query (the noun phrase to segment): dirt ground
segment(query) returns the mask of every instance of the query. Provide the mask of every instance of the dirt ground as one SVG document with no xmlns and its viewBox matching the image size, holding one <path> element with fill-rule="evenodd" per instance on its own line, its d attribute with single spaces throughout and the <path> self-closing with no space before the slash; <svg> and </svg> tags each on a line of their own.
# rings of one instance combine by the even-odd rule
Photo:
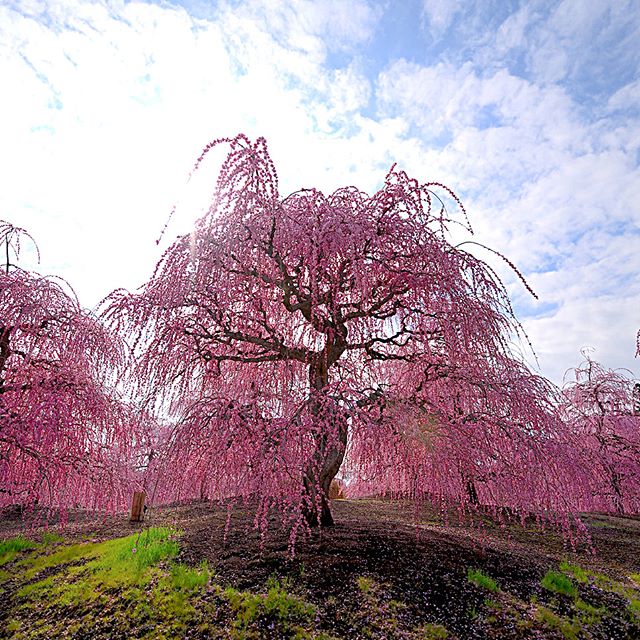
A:
<svg viewBox="0 0 640 640">
<path fill-rule="evenodd" d="M 640 623 L 627 615 L 629 593 L 637 586 L 629 576 L 640 574 L 640 519 L 594 515 L 582 516 L 591 540 L 580 539 L 574 549 L 558 530 L 497 523 L 487 517 L 476 518 L 475 526 L 427 507 L 418 510 L 410 503 L 369 499 L 365 500 L 337 500 L 332 503 L 336 526 L 297 538 L 294 558 L 290 554 L 289 531 L 273 517 L 262 545 L 253 524 L 255 512 L 251 505 L 233 507 L 226 536 L 227 510 L 213 503 L 200 502 L 149 510 L 144 525 L 129 523 L 126 516 L 96 518 L 89 514 L 78 514 L 65 525 L 64 537 L 100 540 L 127 535 L 143 527 L 169 525 L 184 531 L 180 543 L 180 561 L 193 566 L 206 559 L 220 584 L 243 590 L 260 591 L 270 578 L 285 579 L 292 589 L 318 608 L 318 628 L 336 638 L 419 638 L 415 630 L 425 625 L 424 637 L 464 640 L 478 638 L 595 638 L 639 640 Z M 572 627 L 565 621 L 578 620 L 570 602 L 540 586 L 548 570 L 557 569 L 562 561 L 583 568 L 591 577 L 579 586 L 580 601 L 607 613 Z M 22 531 L 29 535 L 29 519 L 21 519 L 17 513 L 6 513 L 0 520 L 0 539 Z M 500 586 L 497 593 L 486 592 L 468 579 L 468 570 L 478 568 Z M 449 635 L 428 635 L 441 625 Z M 553 611 L 556 618 L 540 616 L 540 610 Z"/>
</svg>

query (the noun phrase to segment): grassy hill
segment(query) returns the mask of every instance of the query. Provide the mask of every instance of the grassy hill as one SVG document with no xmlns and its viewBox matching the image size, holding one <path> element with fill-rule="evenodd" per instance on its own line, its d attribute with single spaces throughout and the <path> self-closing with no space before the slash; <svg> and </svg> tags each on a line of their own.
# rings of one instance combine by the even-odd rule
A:
<svg viewBox="0 0 640 640">
<path fill-rule="evenodd" d="M 477 518 L 475 525 L 425 507 L 418 511 L 411 505 L 380 500 L 346 500 L 333 502 L 337 526 L 296 542 L 294 558 L 289 551 L 289 532 L 274 518 L 264 540 L 253 529 L 254 510 L 248 506 L 234 508 L 226 537 L 227 509 L 202 502 L 151 511 L 144 526 L 127 523 L 126 517 L 97 519 L 87 513 L 62 529 L 31 527 L 21 532 L 22 520 L 6 515 L 0 522 L 0 638 L 161 638 L 295 639 L 368 638 L 414 640 L 491 638 L 640 639 L 640 520 L 593 515 L 583 517 L 591 540 L 581 537 L 574 548 L 555 530 L 493 522 L 489 517 Z"/>
</svg>

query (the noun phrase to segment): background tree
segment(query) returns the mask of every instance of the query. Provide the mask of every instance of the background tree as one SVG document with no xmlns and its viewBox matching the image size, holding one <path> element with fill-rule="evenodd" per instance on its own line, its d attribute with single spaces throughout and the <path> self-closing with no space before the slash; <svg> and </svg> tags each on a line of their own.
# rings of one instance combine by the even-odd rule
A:
<svg viewBox="0 0 640 640">
<path fill-rule="evenodd" d="M 108 332 L 98 321 L 81 308 L 72 290 L 62 281 L 23 270 L 12 264 L 20 249 L 20 240 L 29 237 L 26 231 L 0 221 L 0 241 L 6 261 L 0 274 L 0 506 L 10 504 L 35 504 L 62 507 L 120 508 L 127 502 L 132 474 L 129 465 L 135 440 L 135 422 L 110 385 L 114 371 L 123 364 L 125 353 L 122 342 Z"/>
<path fill-rule="evenodd" d="M 567 373 L 574 378 L 565 385 L 562 396 L 563 417 L 575 437 L 575 447 L 583 459 L 582 466 L 590 472 L 582 507 L 586 510 L 611 511 L 619 513 L 638 513 L 640 509 L 640 417 L 634 413 L 634 383 L 624 370 L 607 370 L 585 354 L 586 360 L 578 367 Z"/>
<path fill-rule="evenodd" d="M 118 291 L 109 298 L 104 314 L 115 327 L 133 338 L 139 359 L 137 377 L 152 406 L 172 421 L 157 498 L 259 496 L 263 514 L 274 505 L 291 515 L 294 533 L 299 524 L 333 523 L 327 496 L 329 484 L 348 457 L 344 472 L 378 491 L 392 490 L 411 495 L 429 494 L 451 502 L 502 504 L 525 509 L 568 509 L 561 486 L 545 455 L 545 445 L 562 426 L 554 417 L 548 385 L 512 356 L 510 345 L 519 328 L 502 283 L 488 265 L 448 240 L 449 216 L 441 198 L 448 199 L 467 218 L 457 196 L 438 183 L 421 184 L 393 166 L 378 192 L 370 196 L 354 187 L 344 187 L 327 196 L 310 187 L 281 198 L 276 173 L 263 138 L 252 143 L 242 134 L 233 139 L 215 141 L 206 147 L 195 168 L 214 144 L 229 143 L 230 150 L 219 174 L 211 206 L 189 235 L 178 238 L 166 252 L 139 295 Z"/>
</svg>

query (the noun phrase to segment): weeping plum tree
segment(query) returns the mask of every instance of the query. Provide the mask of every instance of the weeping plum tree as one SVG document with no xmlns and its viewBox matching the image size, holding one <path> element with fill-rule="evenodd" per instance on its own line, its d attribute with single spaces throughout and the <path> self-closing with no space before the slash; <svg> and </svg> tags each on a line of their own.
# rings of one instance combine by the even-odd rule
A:
<svg viewBox="0 0 640 640">
<path fill-rule="evenodd" d="M 219 174 L 211 205 L 189 236 L 180 237 L 168 248 L 141 293 L 114 292 L 106 302 L 105 318 L 135 341 L 138 386 L 171 426 L 160 466 L 156 498 L 254 496 L 260 499 L 259 517 L 275 506 L 291 516 L 294 526 L 333 523 L 327 495 L 330 483 L 339 471 L 370 491 L 436 496 L 448 502 L 502 504 L 524 509 L 567 509 L 559 478 L 547 472 L 545 442 L 552 441 L 559 425 L 553 414 L 548 385 L 513 357 L 509 345 L 519 329 L 502 283 L 487 264 L 447 239 L 450 220 L 442 199 L 452 202 L 467 226 L 464 210 L 453 192 L 438 183 L 421 184 L 393 166 L 378 192 L 371 195 L 347 186 L 327 196 L 312 187 L 282 197 L 264 138 L 252 143 L 243 135 L 208 144 L 195 167 L 215 144 L 229 144 L 229 152 Z"/>
<path fill-rule="evenodd" d="M 564 420 L 569 427 L 570 432 L 576 435 L 575 442 L 582 460 L 582 466 L 589 470 L 589 482 L 584 486 L 587 490 L 581 505 L 584 510 L 613 511 L 621 514 L 640 512 L 640 417 L 634 409 L 634 384 L 623 370 L 609 370 L 587 357 L 583 364 L 568 373 L 574 377 L 563 389 L 561 406 Z"/>
<path fill-rule="evenodd" d="M 27 505 L 36 503 L 58 507 L 120 507 L 128 497 L 123 491 L 132 477 L 126 463 L 134 443 L 134 430 L 125 407 L 107 387 L 110 372 L 123 363 L 124 352 L 121 342 L 112 336 L 97 320 L 81 309 L 73 293 L 65 283 L 20 269 L 10 262 L 18 256 L 21 239 L 30 238 L 26 232 L 5 222 L 0 222 L 0 240 L 5 260 L 0 276 L 0 506 L 11 504 Z"/>
</svg>

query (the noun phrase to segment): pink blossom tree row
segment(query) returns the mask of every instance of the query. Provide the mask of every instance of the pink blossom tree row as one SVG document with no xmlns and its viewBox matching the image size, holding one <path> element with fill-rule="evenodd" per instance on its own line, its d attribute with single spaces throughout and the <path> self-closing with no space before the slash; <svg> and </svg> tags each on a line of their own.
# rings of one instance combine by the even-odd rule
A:
<svg viewBox="0 0 640 640">
<path fill-rule="evenodd" d="M 637 391 L 638 385 L 633 383 L 628 373 L 623 370 L 608 370 L 587 356 L 583 364 L 569 372 L 570 377 L 562 392 L 560 407 L 562 420 L 568 430 L 575 438 L 576 463 L 588 471 L 588 481 L 586 494 L 582 499 L 582 510 L 640 514 L 640 407 L 633 405 L 638 402 Z"/>
<path fill-rule="evenodd" d="M 115 371 L 124 364 L 125 353 L 123 343 L 96 318 L 81 308 L 73 292 L 65 282 L 21 269 L 11 262 L 17 260 L 21 242 L 30 239 L 26 231 L 0 221 L 0 241 L 6 261 L 0 273 L 0 506 L 12 504 L 37 504 L 58 507 L 121 508 L 128 499 L 132 478 L 131 465 L 135 435 L 135 421 L 113 386 Z"/>
<path fill-rule="evenodd" d="M 438 183 L 421 183 L 394 166 L 373 195 L 348 185 L 327 195 L 312 187 L 283 197 L 265 140 L 240 136 L 208 144 L 195 168 L 214 145 L 227 145 L 228 153 L 215 186 L 210 207 L 189 234 L 173 241 L 138 294 L 117 290 L 105 299 L 100 317 L 83 310 L 67 283 L 14 266 L 25 231 L 0 222 L 0 243 L 7 259 L 0 275 L 0 504 L 42 504 L 60 507 L 123 508 L 135 487 L 143 485 L 155 503 L 194 498 L 223 499 L 257 498 L 257 524 L 264 528 L 269 510 L 278 509 L 290 523 L 293 541 L 299 528 L 333 524 L 328 489 L 336 476 L 348 479 L 350 495 L 394 494 L 469 508 L 503 508 L 552 518 L 591 509 L 636 514 L 640 509 L 640 428 L 632 404 L 630 379 L 587 360 L 561 392 L 515 357 L 512 344 L 523 336 L 506 291 L 495 270 L 468 250 L 477 243 L 452 244 L 450 228 L 458 223 L 471 232 L 464 209 L 453 191 Z"/>
</svg>

